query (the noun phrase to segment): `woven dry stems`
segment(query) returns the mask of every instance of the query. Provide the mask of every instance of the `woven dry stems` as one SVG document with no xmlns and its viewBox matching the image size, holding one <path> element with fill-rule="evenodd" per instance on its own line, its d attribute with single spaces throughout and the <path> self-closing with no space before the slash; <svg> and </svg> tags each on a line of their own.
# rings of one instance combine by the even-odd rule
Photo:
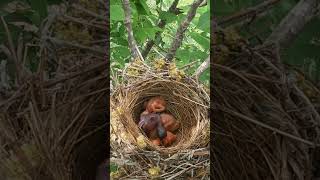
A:
<svg viewBox="0 0 320 180">
<path fill-rule="evenodd" d="M 212 137 L 214 141 L 213 154 L 214 161 L 211 167 L 213 170 L 215 179 L 230 180 L 235 178 L 240 179 L 270 179 L 293 180 L 309 180 L 313 178 L 312 171 L 314 153 L 319 144 L 319 128 L 320 120 L 319 111 L 315 105 L 319 104 L 320 91 L 307 80 L 301 79 L 302 75 L 293 70 L 286 67 L 280 63 L 279 55 L 276 47 L 272 45 L 258 48 L 252 48 L 241 45 L 235 47 L 223 44 L 233 51 L 227 56 L 216 47 L 216 61 L 221 55 L 225 57 L 224 61 L 214 64 L 213 68 L 214 86 L 212 94 L 214 98 L 213 110 L 214 118 L 214 129 Z M 303 92 L 313 92 L 307 95 Z"/>
<path fill-rule="evenodd" d="M 113 114 L 111 121 L 113 131 L 111 132 L 119 141 L 115 140 L 111 142 L 114 157 L 122 156 L 121 161 L 130 161 L 135 166 L 133 171 L 133 166 L 128 163 L 122 163 L 127 174 L 122 176 L 125 180 L 126 177 L 146 179 L 150 178 L 146 169 L 154 166 L 159 166 L 162 172 L 159 177 L 163 178 L 188 177 L 182 172 L 202 169 L 202 174 L 199 178 L 203 178 L 208 177 L 208 161 L 209 123 L 208 108 L 209 110 L 209 96 L 203 86 L 190 78 L 186 78 L 181 80 L 175 80 L 174 78 L 164 77 L 165 71 L 162 73 L 156 72 L 145 64 L 140 69 L 144 72 L 130 80 L 130 75 L 126 75 L 129 80 L 125 83 L 116 85 L 111 101 L 111 110 Z M 152 144 L 148 138 L 144 138 L 148 147 L 141 147 L 137 142 L 137 138 L 143 134 L 136 124 L 143 109 L 143 103 L 152 97 L 161 95 L 167 102 L 167 111 L 173 115 L 177 120 L 181 122 L 181 126 L 177 133 L 177 140 L 171 147 L 156 146 Z M 194 152 L 198 152 L 199 157 L 190 160 Z M 180 167 L 186 170 L 181 172 Z M 199 161 L 200 156 L 203 162 Z M 122 132 L 126 132 L 125 136 Z M 149 167 L 146 162 L 149 162 Z"/>
<path fill-rule="evenodd" d="M 105 158 L 106 147 L 105 142 L 106 136 L 105 99 L 108 94 L 107 69 L 106 57 L 100 49 L 104 49 L 105 43 L 99 40 L 105 36 L 105 29 L 99 24 L 105 24 L 108 18 L 95 17 L 95 12 L 91 12 L 90 8 L 83 12 L 72 7 L 66 12 L 54 12 L 50 10 L 49 16 L 41 28 L 41 41 L 34 42 L 34 46 L 42 50 L 38 72 L 24 78 L 24 82 L 17 87 L 13 88 L 12 93 L 8 98 L 0 102 L 0 179 L 60 180 L 83 179 L 94 179 L 97 165 Z M 92 41 L 88 42 L 94 50 L 78 39 L 68 40 L 59 39 L 55 34 L 62 33 L 54 30 L 53 24 L 66 23 L 75 23 L 75 20 L 80 20 L 77 25 L 88 28 L 92 34 Z M 102 5 L 100 9 L 101 15 L 106 12 Z M 77 4 L 78 9 L 84 4 Z M 90 25 L 84 22 L 91 20 Z M 22 48 L 26 44 L 20 44 Z M 20 53 L 18 56 L 24 57 Z"/>
</svg>

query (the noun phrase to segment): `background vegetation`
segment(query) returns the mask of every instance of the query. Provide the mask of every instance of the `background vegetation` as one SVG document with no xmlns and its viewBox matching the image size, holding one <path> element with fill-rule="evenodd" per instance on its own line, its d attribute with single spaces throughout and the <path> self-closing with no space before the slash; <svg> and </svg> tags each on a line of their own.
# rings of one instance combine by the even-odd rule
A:
<svg viewBox="0 0 320 180">
<path fill-rule="evenodd" d="M 320 52 L 319 54 L 320 46 L 320 16 L 318 15 L 309 22 L 298 35 L 291 44 L 282 50 L 282 60 L 288 64 L 297 67 L 307 74 L 310 78 L 316 82 L 319 82 L 320 78 Z M 232 26 L 234 27 L 254 45 L 259 44 L 265 40 L 280 22 L 287 14 L 300 0 L 283 0 L 276 3 L 268 10 L 264 10 L 265 14 L 259 17 L 253 18 L 248 22 L 241 25 L 233 23 L 226 24 L 225 26 Z M 243 10 L 263 3 L 266 0 L 217 0 L 213 2 L 215 16 L 219 19 L 235 14 Z"/>
<path fill-rule="evenodd" d="M 146 61 L 151 61 L 157 58 L 161 58 L 160 54 L 165 55 L 170 46 L 176 32 L 176 30 L 181 21 L 186 17 L 186 14 L 193 0 L 180 0 L 177 6 L 182 13 L 177 15 L 168 11 L 169 8 L 173 1 L 171 0 L 136 0 L 130 1 L 131 5 L 133 21 L 132 23 L 134 36 L 140 49 L 143 50 L 147 41 L 151 39 L 155 40 L 155 45 L 146 59 Z M 210 0 L 207 5 L 202 7 L 198 8 L 196 16 L 192 21 L 185 35 L 182 45 L 177 52 L 176 57 L 177 68 L 182 67 L 188 64 L 195 62 L 194 66 L 188 69 L 186 73 L 194 73 L 195 69 L 208 57 L 210 45 Z M 111 45 L 111 66 L 112 70 L 122 69 L 129 61 L 130 51 L 128 47 L 127 34 L 123 21 L 124 19 L 124 14 L 121 1 L 117 0 L 110 0 L 110 7 Z M 200 79 L 205 83 L 209 83 L 209 70 L 207 70 Z M 162 29 L 157 26 L 159 19 L 165 19 L 167 25 Z M 154 39 L 157 32 L 161 32 L 161 37 L 157 39 Z"/>
</svg>

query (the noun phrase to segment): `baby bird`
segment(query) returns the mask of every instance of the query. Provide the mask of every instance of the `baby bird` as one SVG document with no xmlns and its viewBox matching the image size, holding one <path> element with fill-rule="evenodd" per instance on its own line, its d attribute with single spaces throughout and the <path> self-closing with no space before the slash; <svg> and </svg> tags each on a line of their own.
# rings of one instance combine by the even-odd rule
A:
<svg viewBox="0 0 320 180">
<path fill-rule="evenodd" d="M 154 144 L 154 145 L 159 146 L 161 145 L 161 141 L 160 138 L 157 138 L 150 141 Z"/>
<path fill-rule="evenodd" d="M 173 144 L 176 139 L 176 135 L 172 133 L 169 131 L 167 131 L 167 135 L 162 141 L 162 142 L 165 147 L 167 147 Z"/>
<path fill-rule="evenodd" d="M 157 96 L 152 98 L 147 102 L 145 102 L 144 106 L 146 107 L 144 107 L 149 113 L 156 112 L 163 112 L 166 108 L 166 102 L 163 97 L 159 96 Z"/>
<path fill-rule="evenodd" d="M 140 115 L 140 119 L 139 126 L 147 135 L 151 140 L 154 140 L 158 138 L 163 139 L 167 135 L 166 131 L 161 122 L 161 119 L 159 114 L 152 113 L 148 113 L 144 112 Z"/>
<path fill-rule="evenodd" d="M 177 130 L 180 126 L 180 123 L 171 115 L 167 113 L 162 113 L 160 114 L 162 125 L 163 123 L 164 128 L 168 131 L 173 132 Z"/>
</svg>

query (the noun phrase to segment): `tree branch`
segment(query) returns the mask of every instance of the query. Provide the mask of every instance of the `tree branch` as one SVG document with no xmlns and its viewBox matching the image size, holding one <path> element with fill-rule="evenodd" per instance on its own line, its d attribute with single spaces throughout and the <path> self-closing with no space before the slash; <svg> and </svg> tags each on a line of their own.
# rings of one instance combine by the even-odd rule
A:
<svg viewBox="0 0 320 180">
<path fill-rule="evenodd" d="M 198 80 L 198 79 L 203 72 L 208 68 L 209 68 L 210 62 L 210 54 L 203 63 L 199 66 L 194 75 L 197 80 Z"/>
<path fill-rule="evenodd" d="M 285 46 L 290 43 L 303 28 L 316 14 L 316 11 L 318 7 L 319 1 L 317 0 L 300 0 L 300 1 L 288 14 L 280 23 L 278 26 L 267 39 L 265 42 L 267 43 L 270 42 L 276 42 L 281 46 Z"/>
<path fill-rule="evenodd" d="M 165 59 L 167 63 L 172 61 L 172 60 L 176 53 L 177 49 L 181 46 L 184 34 L 190 23 L 194 17 L 196 13 L 196 11 L 199 6 L 204 0 L 195 0 L 191 6 L 190 10 L 189 10 L 186 18 L 180 25 L 177 30 L 175 37 L 167 54 Z"/>
<path fill-rule="evenodd" d="M 131 53 L 131 54 L 134 59 L 140 57 L 141 60 L 144 60 L 139 50 L 133 35 L 132 25 L 131 18 L 131 13 L 130 4 L 129 0 L 122 0 L 123 9 L 125 14 L 125 18 L 124 22 L 126 29 L 128 33 L 128 42 Z"/>
<path fill-rule="evenodd" d="M 270 9 L 271 7 L 281 1 L 282 0 L 267 0 L 262 3 L 257 5 L 253 7 L 248 8 L 239 12 L 237 12 L 227 17 L 223 18 L 217 22 L 219 26 L 222 26 L 231 22 L 237 21 L 241 21 L 241 20 L 255 17 L 258 15 L 263 13 Z"/>
<path fill-rule="evenodd" d="M 2 15 L 1 18 L 1 20 L 6 33 L 9 47 L 8 49 L 3 45 L 1 45 L 1 49 L 5 52 L 9 52 L 5 54 L 13 60 L 16 70 L 16 75 L 17 83 L 20 84 L 21 82 L 21 65 L 18 58 L 16 51 L 16 49 L 13 42 L 12 37 L 6 22 Z"/>
<path fill-rule="evenodd" d="M 145 49 L 143 50 L 142 55 L 145 59 L 146 58 L 154 44 L 155 43 L 154 40 L 150 39 L 147 43 Z M 174 1 L 171 5 L 168 11 L 168 12 L 177 14 L 182 13 L 179 11 L 177 11 L 177 5 L 179 1 L 180 0 L 174 0 Z M 166 21 L 163 19 L 161 19 L 158 24 L 159 29 L 160 28 L 164 28 L 166 24 Z M 161 32 L 157 32 L 155 36 L 155 38 L 156 40 L 160 38 L 161 34 Z"/>
</svg>

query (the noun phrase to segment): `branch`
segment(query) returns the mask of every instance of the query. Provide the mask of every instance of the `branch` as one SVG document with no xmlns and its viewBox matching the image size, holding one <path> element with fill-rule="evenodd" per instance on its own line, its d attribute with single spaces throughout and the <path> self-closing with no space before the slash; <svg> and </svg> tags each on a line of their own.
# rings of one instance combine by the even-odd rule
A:
<svg viewBox="0 0 320 180">
<path fill-rule="evenodd" d="M 278 42 L 280 46 L 285 46 L 291 42 L 294 38 L 303 28 L 316 14 L 316 10 L 318 6 L 318 0 L 300 0 L 300 1 L 288 14 L 280 23 L 272 33 L 267 39 L 266 42 Z"/>
<path fill-rule="evenodd" d="M 242 11 L 238 12 L 227 17 L 223 18 L 217 22 L 219 26 L 222 26 L 228 23 L 241 20 L 251 18 L 249 19 L 256 17 L 256 16 L 265 12 L 271 8 L 274 5 L 281 1 L 282 0 L 267 0 L 269 1 L 264 1 L 264 2 L 253 7 L 248 8 Z"/>
<path fill-rule="evenodd" d="M 180 25 L 177 30 L 175 37 L 167 54 L 165 59 L 166 59 L 167 62 L 171 62 L 176 53 L 177 49 L 181 46 L 184 33 L 187 29 L 190 24 L 196 13 L 196 11 L 199 6 L 204 0 L 195 0 L 191 6 L 186 18 Z"/>
<path fill-rule="evenodd" d="M 123 9 L 125 14 L 125 19 L 124 23 L 127 31 L 128 33 L 128 40 L 129 46 L 131 53 L 131 54 L 134 59 L 140 57 L 142 61 L 143 60 L 144 60 L 139 50 L 133 35 L 132 25 L 131 18 L 131 12 L 129 0 L 122 0 Z"/>
<path fill-rule="evenodd" d="M 220 109 L 223 111 L 227 113 L 236 117 L 238 117 L 242 119 L 252 123 L 256 125 L 274 132 L 275 133 L 277 133 L 285 137 L 298 141 L 302 143 L 307 144 L 313 147 L 320 147 L 320 144 L 316 143 L 310 141 L 297 136 L 286 132 L 281 130 L 277 128 L 275 128 L 269 125 L 259 121 L 251 118 L 251 117 L 246 116 L 242 114 L 231 110 L 225 109 Z"/>
<path fill-rule="evenodd" d="M 144 50 L 142 53 L 142 55 L 145 59 L 146 58 L 154 44 L 155 43 L 152 39 L 148 41 Z M 177 14 L 176 15 L 181 13 L 181 12 L 176 10 L 178 9 L 176 8 L 179 1 L 180 0 L 174 0 L 174 1 L 171 5 L 168 11 L 168 12 L 173 13 Z M 165 20 L 163 19 L 161 19 L 158 24 L 159 29 L 160 28 L 164 28 L 166 24 Z M 157 32 L 155 36 L 155 38 L 156 40 L 160 38 L 162 32 Z"/>
<path fill-rule="evenodd" d="M 8 89 L 10 87 L 9 84 L 8 79 L 9 75 L 7 73 L 7 62 L 6 60 L 2 60 L 0 63 L 0 91 L 2 87 L 3 88 Z"/>
<path fill-rule="evenodd" d="M 205 0 L 198 6 L 201 7 L 208 5 L 207 4 L 207 0 Z"/>
<path fill-rule="evenodd" d="M 7 56 L 13 60 L 16 70 L 16 75 L 17 83 L 20 84 L 21 82 L 21 65 L 18 58 L 16 51 L 16 49 L 13 42 L 12 37 L 6 22 L 5 21 L 5 20 L 2 15 L 1 18 L 1 20 L 6 33 L 8 42 L 9 48 L 7 48 L 3 45 L 1 45 L 1 49 L 5 52 Z"/>
<path fill-rule="evenodd" d="M 208 68 L 209 68 L 210 62 L 210 54 L 203 63 L 199 66 L 194 75 L 197 80 L 203 72 Z"/>
</svg>

